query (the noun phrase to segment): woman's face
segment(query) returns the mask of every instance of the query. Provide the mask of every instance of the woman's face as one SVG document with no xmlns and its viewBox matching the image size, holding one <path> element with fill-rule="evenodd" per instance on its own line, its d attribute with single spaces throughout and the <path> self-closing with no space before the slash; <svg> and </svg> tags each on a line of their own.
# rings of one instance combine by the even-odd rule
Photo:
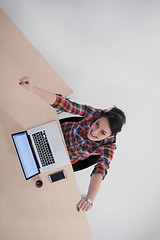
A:
<svg viewBox="0 0 160 240">
<path fill-rule="evenodd" d="M 100 141 L 105 139 L 108 138 L 108 139 L 112 137 L 111 135 L 111 131 L 108 120 L 104 117 L 100 117 L 102 118 L 97 119 L 91 126 L 88 132 L 87 137 L 91 140 L 96 141 Z"/>
</svg>

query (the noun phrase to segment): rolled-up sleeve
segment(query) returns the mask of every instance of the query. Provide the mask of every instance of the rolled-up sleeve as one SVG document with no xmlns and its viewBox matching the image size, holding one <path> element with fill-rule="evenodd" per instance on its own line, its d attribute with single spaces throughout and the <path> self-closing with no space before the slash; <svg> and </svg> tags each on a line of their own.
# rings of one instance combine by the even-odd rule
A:
<svg viewBox="0 0 160 240">
<path fill-rule="evenodd" d="M 114 152 L 114 151 L 116 148 L 115 144 L 110 147 L 108 147 L 104 148 L 98 162 L 95 166 L 90 176 L 91 176 L 96 173 L 97 173 L 101 174 L 103 178 L 101 179 L 104 179 L 107 174 L 107 170 L 110 168 L 110 164 L 113 158 Z"/>
<path fill-rule="evenodd" d="M 50 105 L 53 107 L 61 111 L 68 112 L 72 114 L 79 115 L 85 117 L 89 115 L 93 115 L 94 114 L 98 111 L 102 111 L 99 109 L 97 109 L 87 105 L 79 104 L 75 102 L 71 101 L 68 99 L 59 94 L 56 94 L 56 101 L 52 104 Z"/>
</svg>

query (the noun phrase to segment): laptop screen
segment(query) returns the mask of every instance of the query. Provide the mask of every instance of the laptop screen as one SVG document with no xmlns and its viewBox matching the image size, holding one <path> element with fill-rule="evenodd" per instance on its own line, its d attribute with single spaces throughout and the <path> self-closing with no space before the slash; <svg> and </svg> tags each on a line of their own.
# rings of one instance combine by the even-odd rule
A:
<svg viewBox="0 0 160 240">
<path fill-rule="evenodd" d="M 39 173 L 40 173 L 39 168 L 38 168 L 32 151 L 27 134 L 26 132 L 20 132 L 22 133 L 12 134 L 12 138 L 13 140 L 18 154 L 22 168 L 26 179 L 28 179 Z"/>
</svg>

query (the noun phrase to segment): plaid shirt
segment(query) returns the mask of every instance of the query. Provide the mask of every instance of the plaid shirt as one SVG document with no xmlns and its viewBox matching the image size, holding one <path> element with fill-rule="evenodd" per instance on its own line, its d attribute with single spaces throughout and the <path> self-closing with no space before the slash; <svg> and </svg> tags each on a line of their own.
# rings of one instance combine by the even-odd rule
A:
<svg viewBox="0 0 160 240">
<path fill-rule="evenodd" d="M 75 115 L 79 115 L 85 118 L 79 122 L 67 122 L 62 124 L 62 129 L 64 136 L 67 148 L 71 159 L 71 163 L 73 164 L 79 161 L 83 160 L 87 158 L 91 155 L 101 155 L 91 174 L 98 173 L 102 175 L 104 180 L 107 173 L 107 170 L 111 161 L 113 157 L 114 151 L 116 149 L 116 145 L 114 144 L 116 140 L 114 137 L 108 140 L 96 141 L 89 140 L 87 137 L 87 132 L 89 131 L 90 127 L 95 120 L 99 118 L 103 110 L 94 108 L 87 105 L 78 104 L 78 103 L 70 101 L 70 100 L 63 97 L 59 94 L 56 94 L 56 101 L 51 106 L 58 109 L 58 110 L 68 112 Z"/>
</svg>

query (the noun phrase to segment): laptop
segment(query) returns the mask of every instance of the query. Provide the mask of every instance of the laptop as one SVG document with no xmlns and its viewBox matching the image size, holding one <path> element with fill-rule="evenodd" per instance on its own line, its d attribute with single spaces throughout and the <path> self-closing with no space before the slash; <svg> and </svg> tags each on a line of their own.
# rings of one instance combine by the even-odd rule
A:
<svg viewBox="0 0 160 240">
<path fill-rule="evenodd" d="M 26 180 L 27 180 L 38 174 L 42 172 L 49 171 L 65 165 L 69 164 L 69 158 L 68 153 L 66 149 L 65 144 L 62 139 L 57 122 L 53 121 L 48 123 L 32 128 L 26 131 L 11 134 L 14 145 L 17 152 L 18 157 Z"/>
</svg>

